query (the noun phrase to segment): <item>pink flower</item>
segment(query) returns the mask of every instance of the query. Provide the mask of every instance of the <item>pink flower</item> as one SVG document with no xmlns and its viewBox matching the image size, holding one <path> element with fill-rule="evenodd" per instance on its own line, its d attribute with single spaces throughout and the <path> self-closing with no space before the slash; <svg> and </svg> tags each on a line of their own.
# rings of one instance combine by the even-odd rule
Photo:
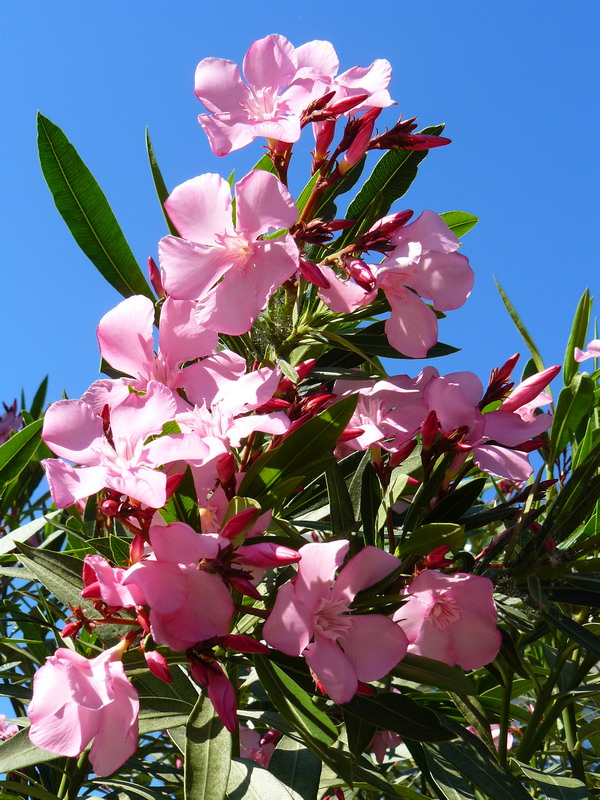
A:
<svg viewBox="0 0 600 800">
<path fill-rule="evenodd" d="M 575 361 L 580 363 L 591 358 L 600 358 L 600 339 L 594 339 L 589 342 L 585 351 L 583 351 L 579 348 L 575 348 L 574 353 L 574 357 Z"/>
<path fill-rule="evenodd" d="M 43 441 L 59 456 L 81 465 L 74 467 L 56 459 L 47 459 L 42 462 L 54 501 L 58 507 L 64 508 L 105 488 L 111 488 L 153 508 L 160 508 L 166 503 L 166 475 L 154 468 L 173 460 L 162 436 L 147 445 L 145 440 L 152 435 L 161 433 L 165 422 L 175 417 L 176 405 L 172 393 L 164 386 L 154 381 L 149 381 L 146 395 L 131 394 L 113 408 L 110 414 L 110 439 L 105 435 L 103 421 L 88 404 L 81 400 L 65 400 L 54 403 L 46 413 L 42 434 Z M 208 455 L 209 447 L 204 444 L 197 456 Z"/>
<path fill-rule="evenodd" d="M 219 544 L 215 537 L 197 533 L 189 526 L 181 522 L 175 522 L 165 526 L 153 526 L 150 530 L 150 540 L 153 551 L 153 557 L 138 562 L 128 569 L 122 581 L 125 586 L 136 590 L 141 594 L 144 604 L 150 606 L 150 620 L 152 636 L 157 643 L 164 644 L 176 651 L 187 650 L 203 640 L 227 634 L 230 620 L 234 610 L 233 602 L 225 585 L 219 576 L 198 568 L 199 562 L 204 559 L 215 559 L 219 553 Z"/>
<path fill-rule="evenodd" d="M 301 558 L 296 578 L 279 589 L 273 610 L 263 628 L 263 636 L 270 645 L 289 655 L 303 655 L 316 679 L 336 703 L 346 703 L 354 696 L 360 681 L 378 680 L 390 671 L 406 653 L 407 639 L 388 617 L 379 614 L 357 615 L 350 613 L 350 606 L 356 593 L 382 579 L 398 566 L 397 558 L 372 546 L 365 547 L 347 563 L 335 581 L 335 574 L 349 548 L 349 542 L 341 540 L 304 545 L 300 550 Z"/>
<path fill-rule="evenodd" d="M 433 570 L 424 570 L 404 590 L 410 599 L 394 613 L 393 618 L 407 635 L 409 652 L 438 660 L 453 666 L 457 665 L 466 670 L 478 669 L 494 660 L 500 648 L 502 639 L 500 631 L 496 625 L 497 615 L 493 597 L 493 584 L 488 578 L 462 573 L 449 575 Z"/>
<path fill-rule="evenodd" d="M 101 556 L 87 554 L 84 559 L 83 578 L 85 586 L 81 596 L 89 598 L 101 598 L 106 605 L 118 608 L 130 608 L 143 603 L 142 597 L 135 587 L 130 588 L 123 585 L 122 581 L 126 573 L 125 569 L 111 566 L 107 560 Z"/>
<path fill-rule="evenodd" d="M 133 377 L 134 381 L 127 382 L 137 390 L 145 391 L 149 381 L 154 380 L 174 390 L 186 387 L 186 381 L 190 376 L 189 369 L 181 369 L 181 364 L 212 353 L 217 343 L 217 333 L 198 326 L 195 313 L 195 304 L 188 300 L 166 299 L 161 310 L 158 353 L 154 353 L 153 325 L 154 321 L 154 305 L 149 298 L 142 296 L 132 296 L 121 302 L 101 319 L 97 330 L 97 334 L 101 355 L 115 369 Z"/>
<path fill-rule="evenodd" d="M 273 174 L 257 169 L 235 184 L 236 226 L 232 221 L 232 204 L 229 183 L 216 174 L 205 174 L 187 181 L 176 188 L 164 205 L 182 237 L 167 236 L 158 244 L 165 291 L 174 298 L 199 301 L 197 321 L 211 330 L 234 335 L 247 332 L 273 292 L 298 270 L 299 252 L 293 237 L 286 233 L 274 239 L 264 239 L 264 234 L 291 227 L 298 217 L 297 207 L 287 189 Z"/>
<path fill-rule="evenodd" d="M 33 684 L 33 698 L 28 711 L 31 722 L 29 737 L 33 744 L 60 755 L 71 757 L 78 756 L 94 739 L 89 755 L 95 773 L 99 776 L 109 775 L 119 767 L 136 751 L 138 734 L 137 719 L 139 704 L 137 692 L 126 677 L 121 660 L 121 648 L 115 647 L 90 660 L 66 648 L 59 648 L 35 674 Z"/>
<path fill-rule="evenodd" d="M 241 726 L 239 730 L 240 744 L 240 757 L 254 761 L 262 767 L 266 769 L 277 744 L 277 740 L 272 738 L 271 740 L 263 744 L 261 735 L 257 730 L 249 728 L 246 726 Z"/>
<path fill-rule="evenodd" d="M 21 414 L 17 414 L 17 401 L 15 399 L 10 407 L 3 403 L 5 413 L 0 416 L 0 445 L 7 441 L 12 431 L 16 431 L 22 426 L 22 419 Z"/>
<path fill-rule="evenodd" d="M 473 273 L 466 258 L 457 252 L 460 242 L 440 217 L 432 211 L 424 211 L 415 221 L 402 227 L 392 236 L 391 241 L 395 248 L 376 269 L 376 287 L 383 290 L 391 307 L 391 315 L 386 323 L 385 328 L 390 344 L 403 354 L 415 358 L 425 357 L 428 351 L 437 341 L 438 331 L 436 314 L 421 299 L 430 299 L 435 310 L 446 311 L 458 308 L 464 304 L 470 293 L 473 285 Z"/>
<path fill-rule="evenodd" d="M 355 67 L 337 76 L 339 62 L 331 42 L 314 40 L 296 48 L 284 36 L 272 34 L 254 42 L 243 60 L 244 84 L 237 65 L 230 61 L 218 58 L 206 58 L 198 64 L 195 77 L 195 95 L 212 114 L 201 114 L 198 119 L 206 134 L 214 155 L 223 156 L 248 144 L 258 137 L 266 137 L 270 142 L 295 143 L 300 137 L 303 112 L 315 101 L 329 94 L 328 106 L 338 104 L 348 98 L 357 98 L 351 105 L 352 114 L 373 107 L 381 108 L 393 104 L 387 89 L 391 76 L 391 66 L 387 60 L 378 59 L 368 67 Z"/>
<path fill-rule="evenodd" d="M 6 714 L 0 714 L 0 741 L 4 741 L 10 738 L 16 734 L 20 730 L 16 724 L 8 723 L 6 721 Z"/>
</svg>

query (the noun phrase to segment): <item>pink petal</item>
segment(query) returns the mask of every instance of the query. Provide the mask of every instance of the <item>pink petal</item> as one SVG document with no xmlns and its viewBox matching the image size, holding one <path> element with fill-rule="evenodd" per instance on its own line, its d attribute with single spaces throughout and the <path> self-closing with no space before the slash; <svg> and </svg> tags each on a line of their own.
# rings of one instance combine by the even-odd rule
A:
<svg viewBox="0 0 600 800">
<path fill-rule="evenodd" d="M 283 413 L 275 412 L 269 414 L 249 415 L 251 416 L 241 417 L 235 420 L 229 432 L 229 439 L 232 446 L 239 446 L 241 440 L 245 438 L 251 433 L 255 431 L 265 432 L 274 435 L 280 435 L 286 432 L 289 428 L 291 423 L 289 418 Z"/>
<path fill-rule="evenodd" d="M 548 414 L 542 414 L 535 416 L 531 422 L 524 421 L 518 414 L 500 409 L 484 415 L 485 429 L 485 436 L 499 443 L 512 447 L 534 438 L 551 427 L 552 417 Z"/>
<path fill-rule="evenodd" d="M 127 457 L 122 449 L 126 451 L 128 444 L 121 447 L 121 443 L 135 443 L 143 441 L 151 435 L 161 433 L 164 424 L 168 421 L 174 419 L 177 412 L 176 404 L 171 391 L 164 385 L 155 381 L 150 381 L 147 386 L 145 396 L 132 394 L 124 401 L 113 409 L 111 413 L 111 426 L 115 444 L 115 448 L 122 456 Z"/>
<path fill-rule="evenodd" d="M 231 191 L 228 182 L 217 173 L 206 173 L 186 181 L 175 188 L 164 205 L 179 234 L 185 239 L 205 245 L 217 245 L 219 234 L 233 234 L 232 208 Z"/>
<path fill-rule="evenodd" d="M 288 190 L 278 179 L 275 175 L 264 170 L 254 170 L 235 184 L 236 204 L 236 229 L 242 232 L 250 239 L 256 239 L 259 235 L 285 228 L 289 228 L 296 222 L 298 215 L 298 209 Z"/>
<path fill-rule="evenodd" d="M 390 618 L 380 614 L 370 614 L 352 616 L 352 626 L 348 633 L 339 640 L 347 657 L 352 664 L 359 680 L 367 682 L 380 679 L 396 666 L 406 653 L 408 645 L 408 640 L 403 630 Z"/>
<path fill-rule="evenodd" d="M 533 472 L 526 453 L 493 445 L 481 445 L 473 449 L 473 461 L 481 470 L 513 481 L 518 484 L 525 482 Z"/>
<path fill-rule="evenodd" d="M 195 93 L 197 97 L 209 111 L 217 113 L 229 111 L 243 105 L 248 95 L 248 89 L 241 80 L 239 68 L 234 62 L 219 58 L 210 57 L 202 60 L 197 66 L 195 74 Z"/>
<path fill-rule="evenodd" d="M 295 49 L 285 37 L 276 34 L 272 34 L 264 38 L 255 41 L 248 50 L 243 61 L 243 70 L 245 78 L 252 89 L 261 89 L 265 87 L 282 88 L 292 80 L 297 70 L 297 64 L 295 58 Z"/>
<path fill-rule="evenodd" d="M 555 365 L 540 372 L 536 373 L 520 383 L 511 393 L 501 406 L 501 411 L 515 411 L 525 404 L 533 400 L 538 394 L 543 389 L 552 381 L 560 371 L 560 366 Z"/>
<path fill-rule="evenodd" d="M 437 342 L 438 330 L 437 319 L 433 311 L 412 292 L 402 286 L 395 286 L 391 288 L 387 283 L 382 286 L 391 307 L 391 315 L 385 324 L 385 330 L 389 343 L 402 354 L 414 358 L 424 358 L 431 347 Z"/>
<path fill-rule="evenodd" d="M 498 654 L 502 643 L 501 632 L 494 623 L 490 624 L 483 616 L 470 610 L 464 610 L 458 623 L 451 628 L 452 650 L 455 663 L 465 670 L 478 669 L 492 662 Z"/>
<path fill-rule="evenodd" d="M 160 240 L 158 249 L 165 291 L 174 298 L 184 300 L 195 300 L 203 297 L 227 270 L 231 269 L 231 262 L 227 257 L 222 247 L 209 247 L 186 240 L 168 236 Z"/>
<path fill-rule="evenodd" d="M 320 543 L 310 543 L 303 546 L 300 551 L 302 557 L 294 586 L 298 599 L 311 609 L 315 609 L 325 595 L 328 595 L 337 569 L 343 562 L 349 547 L 349 542 L 345 540 L 339 540 Z"/>
<path fill-rule="evenodd" d="M 374 300 L 377 294 L 376 290 L 369 292 L 362 288 L 352 281 L 341 280 L 332 269 L 326 266 L 320 265 L 319 268 L 323 275 L 330 285 L 328 289 L 320 288 L 318 293 L 320 298 L 329 308 L 337 313 L 349 313 L 366 306 Z"/>
<path fill-rule="evenodd" d="M 195 304 L 187 300 L 176 300 L 171 297 L 167 297 L 161 310 L 159 336 L 160 350 L 166 361 L 173 369 L 183 363 L 214 352 L 217 342 L 217 337 L 214 332 L 199 327 L 195 317 Z"/>
<path fill-rule="evenodd" d="M 392 68 L 390 62 L 384 59 L 377 59 L 368 67 L 363 67 L 357 66 L 350 69 L 339 75 L 336 79 L 337 83 L 349 89 L 360 90 L 360 93 L 368 92 L 372 93 L 387 89 L 392 76 Z"/>
<path fill-rule="evenodd" d="M 161 613 L 168 614 L 180 608 L 186 601 L 187 596 L 184 582 L 178 564 L 161 563 L 151 560 L 139 561 L 127 570 L 122 581 L 125 586 L 134 586 L 140 591 L 144 599 L 144 604 Z"/>
<path fill-rule="evenodd" d="M 97 329 L 97 335 L 101 356 L 115 369 L 137 378 L 147 377 L 154 363 L 153 338 L 154 305 L 150 299 L 144 296 L 138 295 L 127 298 L 102 317 Z"/>
<path fill-rule="evenodd" d="M 286 583 L 278 590 L 274 607 L 263 627 L 263 638 L 273 647 L 289 655 L 299 656 L 308 644 L 312 636 L 314 628 L 314 620 L 310 611 L 302 600 L 297 597 L 294 587 L 291 583 Z"/>
<path fill-rule="evenodd" d="M 230 351 L 225 350 L 218 353 L 186 368 L 186 385 L 187 395 L 190 402 L 198 406 L 205 404 L 209 406 L 221 388 L 228 387 L 230 382 L 236 380 L 244 374 L 246 369 L 246 363 L 244 358 Z"/>
<path fill-rule="evenodd" d="M 140 596 L 122 584 L 121 580 L 126 571 L 112 567 L 105 558 L 98 555 L 86 555 L 84 561 L 94 572 L 100 585 L 100 591 L 102 599 L 106 604 L 112 606 L 133 607 L 143 602 Z"/>
<path fill-rule="evenodd" d="M 245 122 L 230 122 L 231 115 L 212 116 L 205 114 L 198 116 L 198 121 L 206 134 L 213 153 L 219 157 L 227 156 L 230 152 L 240 149 L 253 141 L 259 135 L 254 132 L 254 126 Z"/>
<path fill-rule="evenodd" d="M 319 40 L 313 40 L 295 48 L 295 54 L 297 63 L 299 70 L 304 68 L 305 74 L 309 71 L 316 76 L 325 76 L 334 77 L 339 68 L 339 61 L 335 50 L 333 46 L 329 41 Z"/>
<path fill-rule="evenodd" d="M 46 413 L 42 433 L 42 439 L 52 450 L 56 455 L 86 466 L 96 465 L 101 461 L 95 449 L 103 439 L 103 426 L 102 421 L 87 404 L 80 400 L 62 400 L 52 404 Z"/>
<path fill-rule="evenodd" d="M 399 565 L 399 560 L 390 554 L 373 546 L 366 546 L 350 559 L 341 571 L 335 585 L 334 592 L 335 596 L 343 596 L 350 603 L 358 592 L 378 582 L 395 570 Z M 305 548 L 301 548 L 303 553 Z"/>
<path fill-rule="evenodd" d="M 349 702 L 354 695 L 358 686 L 358 680 L 353 665 L 340 648 L 336 642 L 323 637 L 319 637 L 305 649 L 303 654 L 309 667 L 330 698 L 338 704 Z"/>
<path fill-rule="evenodd" d="M 95 494 L 106 486 L 107 472 L 105 466 L 99 466 L 76 468 L 56 459 L 45 459 L 41 462 L 44 469 L 54 503 L 60 508 L 67 508 L 80 500 Z"/>
<path fill-rule="evenodd" d="M 254 410 L 270 400 L 277 388 L 281 376 L 279 371 L 264 367 L 238 376 L 234 385 L 224 382 L 221 385 L 217 394 L 214 398 L 213 404 L 217 404 L 231 414 L 238 414 Z"/>
<path fill-rule="evenodd" d="M 196 564 L 200 559 L 207 558 L 212 559 L 217 557 L 219 552 L 218 543 L 213 539 L 197 532 L 188 525 L 182 522 L 175 522 L 165 526 L 153 526 L 150 531 L 150 540 L 156 559 L 160 562 L 190 564 Z"/>
<path fill-rule="evenodd" d="M 592 339 L 587 346 L 586 351 L 583 351 L 579 348 L 575 348 L 574 353 L 574 360 L 580 363 L 591 358 L 600 358 L 600 339 Z"/>
<path fill-rule="evenodd" d="M 231 683 L 219 665 L 215 663 L 209 673 L 207 692 L 210 700 L 223 725 L 232 733 L 236 733 L 238 727 L 237 720 L 237 703 L 235 691 Z"/>
<path fill-rule="evenodd" d="M 433 250 L 448 253 L 456 251 L 460 245 L 459 240 L 439 215 L 432 211 L 424 211 L 419 217 L 409 224 L 399 229 L 393 237 L 392 242 L 397 245 L 411 241 L 421 243 L 423 250 Z"/>
<path fill-rule="evenodd" d="M 115 698 L 102 709 L 99 730 L 94 740 L 89 756 L 95 773 L 100 777 L 109 775 L 121 766 L 136 751 L 138 738 L 138 720 L 139 704 L 138 693 L 126 677 L 121 662 L 114 661 L 110 665 L 110 682 Z"/>
<path fill-rule="evenodd" d="M 109 379 L 95 381 L 83 394 L 81 400 L 91 407 L 96 415 L 101 415 L 105 405 L 111 409 L 124 400 L 130 395 L 130 385 L 140 383 L 129 379 L 122 378 L 117 380 Z"/>
<path fill-rule="evenodd" d="M 465 303 L 473 287 L 474 277 L 467 258 L 457 253 L 443 253 L 435 251 L 427 251 L 419 260 L 418 268 L 412 276 L 405 278 L 404 283 L 422 297 L 431 300 L 436 309 L 446 311 L 459 308 Z"/>
<path fill-rule="evenodd" d="M 131 497 L 152 508 L 158 509 L 163 507 L 166 502 L 166 473 L 142 466 L 121 473 L 106 471 L 105 486 L 111 488 L 120 493 Z"/>
</svg>

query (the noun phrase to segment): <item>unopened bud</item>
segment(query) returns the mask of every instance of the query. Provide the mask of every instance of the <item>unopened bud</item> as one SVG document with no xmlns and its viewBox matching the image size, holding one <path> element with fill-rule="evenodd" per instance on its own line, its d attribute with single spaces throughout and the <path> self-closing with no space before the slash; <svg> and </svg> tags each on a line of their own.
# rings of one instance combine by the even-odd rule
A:
<svg viewBox="0 0 600 800">
<path fill-rule="evenodd" d="M 555 365 L 533 375 L 518 385 L 500 407 L 501 411 L 515 411 L 538 396 L 542 391 L 556 376 L 560 372 L 561 366 Z"/>
<path fill-rule="evenodd" d="M 107 499 L 102 501 L 100 505 L 100 510 L 103 515 L 110 518 L 117 516 L 119 511 L 119 504 L 115 500 L 111 499 Z"/>
<path fill-rule="evenodd" d="M 245 529 L 256 517 L 260 513 L 258 508 L 248 508 L 236 514 L 229 519 L 224 526 L 221 532 L 221 534 L 224 538 L 231 539 L 235 538 L 238 534 L 242 533 Z"/>
<path fill-rule="evenodd" d="M 87 599 L 101 599 L 100 583 L 96 580 L 85 587 L 81 592 L 81 596 Z"/>
<path fill-rule="evenodd" d="M 136 563 L 140 561 L 144 554 L 145 544 L 145 540 L 141 534 L 136 534 L 130 545 L 129 560 L 131 565 Z"/>
<path fill-rule="evenodd" d="M 184 472 L 180 473 L 176 473 L 168 476 L 166 482 L 166 495 L 167 499 L 171 497 L 177 490 L 183 479 L 185 474 Z"/>
<path fill-rule="evenodd" d="M 64 638 L 68 638 L 75 637 L 78 633 L 80 629 L 81 625 L 77 621 L 72 623 L 67 623 L 62 630 L 61 635 Z"/>
<path fill-rule="evenodd" d="M 236 652 L 267 654 L 270 652 L 267 646 L 247 635 L 239 634 L 229 634 L 220 638 L 220 642 L 226 647 L 238 651 Z"/>
<path fill-rule="evenodd" d="M 307 281 L 321 288 L 327 289 L 330 288 L 330 284 L 317 265 L 311 262 L 307 259 L 303 257 L 300 257 L 299 262 L 299 268 L 302 275 Z"/>
<path fill-rule="evenodd" d="M 136 619 L 138 623 L 142 629 L 146 634 L 150 633 L 150 623 L 148 614 L 145 609 L 140 609 L 136 615 Z"/>
<path fill-rule="evenodd" d="M 357 120 L 359 124 L 358 129 L 354 135 L 352 141 L 342 159 L 339 165 L 339 170 L 342 175 L 347 172 L 358 163 L 365 153 L 369 145 L 374 128 L 375 121 L 381 112 L 381 108 L 373 108 L 368 111 L 361 117 Z"/>
<path fill-rule="evenodd" d="M 346 270 L 358 285 L 366 291 L 372 291 L 375 283 L 375 278 L 368 265 L 360 259 L 354 258 L 352 259 L 348 259 L 344 264 Z"/>
<path fill-rule="evenodd" d="M 365 433 L 364 428 L 356 427 L 347 427 L 342 433 L 337 441 L 340 443 L 346 442 L 354 439 Z"/>
<path fill-rule="evenodd" d="M 160 271 L 153 258 L 149 256 L 148 261 L 148 273 L 151 284 L 155 292 L 159 298 L 163 298 L 166 296 L 163 285 Z"/>
<path fill-rule="evenodd" d="M 162 654 L 155 650 L 144 652 L 146 663 L 152 674 L 161 680 L 168 683 L 173 682 L 173 676 L 166 660 Z"/>
<path fill-rule="evenodd" d="M 236 469 L 236 462 L 232 453 L 227 453 L 218 457 L 215 462 L 217 475 L 222 484 L 227 484 L 234 476 Z"/>
<path fill-rule="evenodd" d="M 326 119 L 326 120 L 313 123 L 313 131 L 315 138 L 315 149 L 313 154 L 315 163 L 321 162 L 328 156 L 328 150 L 335 135 L 336 119 Z"/>
<path fill-rule="evenodd" d="M 435 410 L 432 410 L 425 419 L 421 427 L 422 448 L 426 451 L 431 448 L 438 434 L 439 428 L 439 421 Z"/>
</svg>

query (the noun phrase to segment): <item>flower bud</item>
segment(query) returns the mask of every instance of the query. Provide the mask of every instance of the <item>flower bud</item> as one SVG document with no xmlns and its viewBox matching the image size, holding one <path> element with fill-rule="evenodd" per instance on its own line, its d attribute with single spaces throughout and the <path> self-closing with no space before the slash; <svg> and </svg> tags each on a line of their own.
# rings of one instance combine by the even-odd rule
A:
<svg viewBox="0 0 600 800">
<path fill-rule="evenodd" d="M 75 637 L 79 631 L 81 626 L 79 622 L 75 622 L 71 623 L 67 623 L 62 630 L 61 635 L 64 638 L 68 638 Z"/>
<path fill-rule="evenodd" d="M 381 112 L 381 108 L 372 108 L 357 120 L 358 124 L 358 128 L 352 139 L 350 144 L 339 165 L 339 170 L 342 175 L 347 172 L 360 161 L 367 149 L 374 129 L 375 121 Z"/>
<path fill-rule="evenodd" d="M 216 465 L 217 476 L 222 484 L 227 484 L 233 477 L 235 473 L 236 467 L 235 459 L 232 453 L 225 453 L 217 458 L 215 463 Z"/>
<path fill-rule="evenodd" d="M 173 676 L 166 660 L 163 655 L 156 650 L 144 652 L 146 663 L 152 674 L 161 680 L 168 683 L 173 682 Z"/>
<path fill-rule="evenodd" d="M 153 258 L 149 256 L 148 261 L 148 272 L 150 281 L 153 288 L 159 298 L 164 298 L 166 295 L 162 284 L 161 273 Z"/>
<path fill-rule="evenodd" d="M 220 638 L 220 642 L 226 647 L 243 653 L 252 653 L 267 654 L 270 652 L 267 646 L 249 636 L 241 634 L 229 634 Z"/>
<path fill-rule="evenodd" d="M 533 375 L 528 378 L 518 385 L 500 407 L 501 411 L 515 411 L 519 408 L 535 398 L 556 376 L 560 372 L 561 366 L 555 365 Z"/>
<path fill-rule="evenodd" d="M 230 518 L 225 524 L 221 532 L 221 536 L 228 539 L 232 539 L 244 531 L 247 526 L 252 522 L 259 513 L 259 509 L 253 507 L 241 511 Z"/>
</svg>

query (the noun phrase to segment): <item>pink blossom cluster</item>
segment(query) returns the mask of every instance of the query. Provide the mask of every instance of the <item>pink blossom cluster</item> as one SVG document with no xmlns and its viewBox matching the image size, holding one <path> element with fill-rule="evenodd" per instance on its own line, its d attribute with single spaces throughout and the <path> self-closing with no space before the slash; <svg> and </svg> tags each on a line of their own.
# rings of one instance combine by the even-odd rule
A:
<svg viewBox="0 0 600 800">
<path fill-rule="evenodd" d="M 308 282 L 322 313 L 334 319 L 368 308 L 378 296 L 390 306 L 385 326 L 390 344 L 408 357 L 423 358 L 438 339 L 437 313 L 460 307 L 470 294 L 474 275 L 456 237 L 438 214 L 426 210 L 410 224 L 411 211 L 384 216 L 332 257 L 310 260 L 310 245 L 323 243 L 348 224 L 326 223 L 314 215 L 318 198 L 371 148 L 427 149 L 449 141 L 413 133 L 413 123 L 400 123 L 385 135 L 373 136 L 375 117 L 393 102 L 387 90 L 392 70 L 385 60 L 341 72 L 331 43 L 316 41 L 295 48 L 282 36 L 271 35 L 254 43 L 243 61 L 244 82 L 235 63 L 210 57 L 197 66 L 195 92 L 208 111 L 199 118 L 216 155 L 223 155 L 265 136 L 277 174 L 255 169 L 231 187 L 221 176 L 207 172 L 176 187 L 164 205 L 177 233 L 158 242 L 160 271 L 151 260 L 151 280 L 160 299 L 130 296 L 102 317 L 97 332 L 101 356 L 121 377 L 95 381 L 81 398 L 55 402 L 46 413 L 42 439 L 57 457 L 42 461 L 55 505 L 64 509 L 97 495 L 99 517 L 107 528 L 118 523 L 131 534 L 128 564 L 112 564 L 100 555 L 85 556 L 82 579 L 87 611 L 77 607 L 63 633 L 66 639 L 105 625 L 122 626 L 122 643 L 89 660 L 69 648 L 60 648 L 36 674 L 30 710 L 32 743 L 54 752 L 73 757 L 91 744 L 90 759 L 97 775 L 111 774 L 136 749 L 139 700 L 121 662 L 125 650 L 141 650 L 151 673 L 170 682 L 169 652 L 185 653 L 191 675 L 206 691 L 227 729 L 237 730 L 237 690 L 222 667 L 231 653 L 283 654 L 304 659 L 319 689 L 339 705 L 388 675 L 408 651 L 472 670 L 493 661 L 501 645 L 490 579 L 451 570 L 452 561 L 420 564 L 413 578 L 397 578 L 400 562 L 394 553 L 370 545 L 356 551 L 349 540 L 336 538 L 288 548 L 269 535 L 270 510 L 237 495 L 251 465 L 318 413 L 349 394 L 357 396 L 356 410 L 337 444 L 337 455 L 371 448 L 374 454 L 388 453 L 391 468 L 421 446 L 423 477 L 439 454 L 453 453 L 450 477 L 473 466 L 521 485 L 532 474 L 527 453 L 541 445 L 551 417 L 537 411 L 557 367 L 539 373 L 513 387 L 509 380 L 516 358 L 493 373 L 486 391 L 476 376 L 463 371 L 444 376 L 428 366 L 414 379 L 406 375 L 302 388 L 316 360 L 295 361 L 296 380 L 281 372 L 272 356 L 250 362 L 223 344 L 252 331 L 283 292 L 295 299 Z M 321 171 L 314 195 L 300 212 L 284 181 L 290 148 L 310 122 L 316 137 L 313 169 Z M 360 613 L 357 596 L 388 580 L 405 602 L 393 613 Z M 192 480 L 199 526 L 177 518 L 172 498 L 186 476 Z M 294 576 L 280 582 L 272 604 L 266 603 L 265 573 L 284 568 Z M 271 755 L 264 741 L 248 734 L 244 745 L 262 764 Z M 235 633 L 238 614 L 253 611 L 260 621 L 250 634 Z M 337 123 L 345 118 L 341 143 L 329 154 Z"/>
</svg>

